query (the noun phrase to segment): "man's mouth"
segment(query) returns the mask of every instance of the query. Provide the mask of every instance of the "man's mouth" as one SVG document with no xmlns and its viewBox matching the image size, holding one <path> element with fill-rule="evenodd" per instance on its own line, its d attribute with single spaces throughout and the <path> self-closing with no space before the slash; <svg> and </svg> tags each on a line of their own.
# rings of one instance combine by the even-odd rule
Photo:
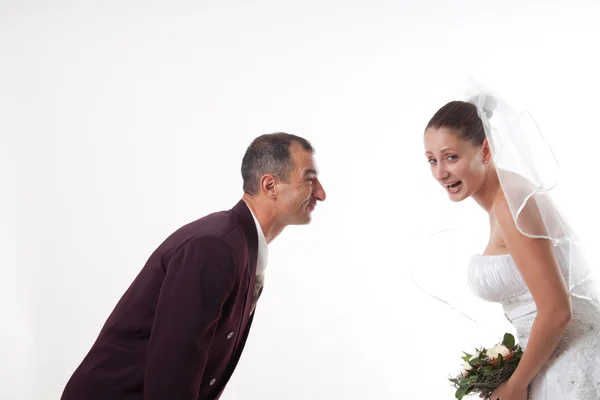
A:
<svg viewBox="0 0 600 400">
<path fill-rule="evenodd" d="M 462 186 L 462 181 L 456 181 L 456 182 L 449 184 L 444 185 L 448 192 L 453 193 L 455 193 L 459 191 Z"/>
</svg>

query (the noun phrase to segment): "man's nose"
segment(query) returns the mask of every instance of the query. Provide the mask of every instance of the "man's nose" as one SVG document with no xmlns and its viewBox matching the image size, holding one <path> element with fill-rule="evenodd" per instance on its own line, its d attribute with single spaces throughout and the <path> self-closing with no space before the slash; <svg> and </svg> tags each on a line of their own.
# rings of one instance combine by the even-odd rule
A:
<svg viewBox="0 0 600 400">
<path fill-rule="evenodd" d="M 313 188 L 312 197 L 320 201 L 324 201 L 326 198 L 326 193 L 320 181 L 316 180 L 313 184 Z"/>
</svg>

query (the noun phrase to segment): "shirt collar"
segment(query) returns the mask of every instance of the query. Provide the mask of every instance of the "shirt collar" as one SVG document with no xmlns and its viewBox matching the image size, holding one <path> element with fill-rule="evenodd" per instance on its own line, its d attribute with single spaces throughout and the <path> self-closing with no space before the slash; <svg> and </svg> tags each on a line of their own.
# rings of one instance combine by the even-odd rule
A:
<svg viewBox="0 0 600 400">
<path fill-rule="evenodd" d="M 267 241 L 259 222 L 254 213 L 250 207 L 248 207 L 251 213 L 255 223 L 257 231 L 258 241 L 258 253 L 257 260 L 256 275 L 262 274 L 266 268 L 267 264 L 268 256 L 268 248 Z"/>
</svg>

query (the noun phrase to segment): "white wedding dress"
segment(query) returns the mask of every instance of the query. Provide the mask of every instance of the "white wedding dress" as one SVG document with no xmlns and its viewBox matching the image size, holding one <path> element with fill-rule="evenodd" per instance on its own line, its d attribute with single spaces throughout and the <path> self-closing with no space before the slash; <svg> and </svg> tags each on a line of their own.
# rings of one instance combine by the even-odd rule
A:
<svg viewBox="0 0 600 400">
<path fill-rule="evenodd" d="M 582 298 L 571 294 L 572 318 L 565 334 L 554 353 L 530 385 L 529 400 L 600 400 L 600 307 L 597 297 Z M 468 282 L 471 289 L 476 295 L 488 301 L 497 302 L 501 304 L 507 317 L 515 327 L 520 345 L 525 350 L 536 315 L 536 307 L 532 297 L 515 263 L 510 255 L 474 255 L 470 263 L 468 273 Z M 568 277 L 569 260 L 568 251 L 564 245 L 555 247 L 555 252 L 564 276 Z M 581 287 L 583 293 L 598 293 L 591 287 Z M 585 286 L 595 285 L 591 279 L 581 283 Z"/>
</svg>

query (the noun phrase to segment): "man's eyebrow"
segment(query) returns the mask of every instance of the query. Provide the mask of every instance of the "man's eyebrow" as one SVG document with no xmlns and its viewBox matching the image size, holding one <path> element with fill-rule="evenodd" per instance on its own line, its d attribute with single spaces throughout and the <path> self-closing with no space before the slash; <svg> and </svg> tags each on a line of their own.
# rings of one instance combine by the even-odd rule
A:
<svg viewBox="0 0 600 400">
<path fill-rule="evenodd" d="M 305 176 L 308 175 L 317 175 L 317 171 L 314 169 L 307 169 L 304 174 Z"/>
</svg>

